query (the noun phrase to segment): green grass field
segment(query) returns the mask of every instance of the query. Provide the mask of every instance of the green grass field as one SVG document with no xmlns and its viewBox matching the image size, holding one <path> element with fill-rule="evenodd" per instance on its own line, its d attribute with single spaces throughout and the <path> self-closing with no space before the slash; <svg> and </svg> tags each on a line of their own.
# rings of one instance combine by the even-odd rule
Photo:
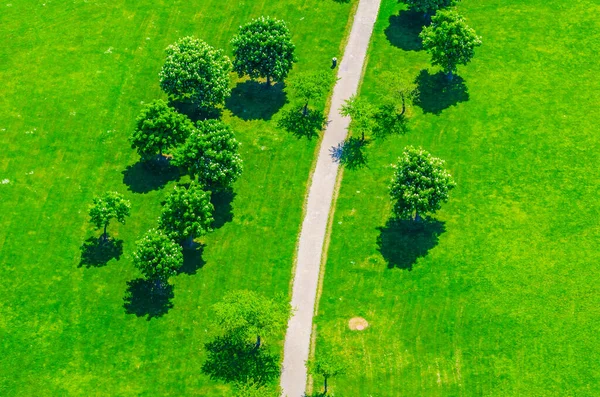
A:
<svg viewBox="0 0 600 397">
<path fill-rule="evenodd" d="M 76 395 L 97 396 L 170 395 L 228 396 L 230 386 L 210 379 L 200 371 L 205 357 L 203 346 L 209 335 L 210 306 L 231 289 L 249 288 L 271 296 L 289 294 L 293 258 L 307 182 L 317 140 L 298 139 L 274 127 L 280 108 L 286 101 L 285 92 L 275 86 L 268 94 L 247 83 L 236 87 L 222 118 L 237 130 L 246 171 L 236 185 L 234 201 L 219 199 L 216 231 L 202 240 L 206 246 L 201 257 L 187 259 L 186 272 L 173 278 L 174 296 L 170 310 L 161 317 L 152 318 L 138 293 L 134 304 L 124 308 L 129 282 L 140 277 L 130 261 L 135 242 L 149 228 L 155 226 L 162 201 L 175 182 L 153 178 L 137 165 L 138 157 L 126 141 L 143 102 L 163 97 L 157 81 L 166 46 L 182 36 L 193 34 L 230 53 L 229 42 L 239 25 L 259 15 L 269 15 L 287 20 L 297 46 L 298 63 L 289 79 L 311 70 L 329 69 L 331 56 L 339 56 L 353 5 L 328 1 L 160 1 L 86 1 L 62 2 L 26 0 L 1 5 L 0 34 L 4 39 L 0 52 L 0 80 L 4 83 L 0 100 L 0 141 L 5 152 L 0 161 L 0 190 L 0 273 L 6 285 L 0 291 L 0 396 Z M 115 240 L 123 239 L 123 255 L 102 267 L 79 266 L 82 244 L 90 237 L 99 235 L 88 222 L 87 210 L 93 196 L 108 190 L 122 191 L 132 203 L 132 215 L 125 225 L 112 224 L 108 231 Z M 269 340 L 275 351 L 280 351 L 281 340 Z"/>
<path fill-rule="evenodd" d="M 600 28 L 599 5 L 594 1 L 521 0 L 493 1 L 463 0 L 458 9 L 484 40 L 470 66 L 458 68 L 460 77 L 452 90 L 441 91 L 435 69 L 429 68 L 429 56 L 418 48 L 420 25 L 394 0 L 384 0 L 375 32 L 361 95 L 373 101 L 389 87 L 380 77 L 387 70 L 413 79 L 421 75 L 422 106 L 416 107 L 408 135 L 375 142 L 367 148 L 368 168 L 345 170 L 335 216 L 317 323 L 317 353 L 339 348 L 350 367 L 348 374 L 332 382 L 336 396 L 600 396 L 600 315 L 599 184 L 600 140 L 598 136 L 600 93 L 596 59 L 600 44 L 594 33 Z M 388 222 L 391 207 L 387 190 L 397 158 L 407 144 L 420 146 L 445 160 L 457 183 L 449 201 L 435 217 L 437 222 L 417 232 Z M 371 326 L 362 332 L 348 330 L 348 320 L 356 315 L 366 318 Z"/>
</svg>

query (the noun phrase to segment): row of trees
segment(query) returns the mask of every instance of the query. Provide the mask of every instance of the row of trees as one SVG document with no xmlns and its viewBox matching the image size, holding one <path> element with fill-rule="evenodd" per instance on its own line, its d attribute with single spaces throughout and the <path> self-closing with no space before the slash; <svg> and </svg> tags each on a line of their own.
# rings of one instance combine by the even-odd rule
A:
<svg viewBox="0 0 600 397">
<path fill-rule="evenodd" d="M 167 59 L 159 75 L 161 88 L 171 99 L 195 102 L 201 109 L 213 109 L 223 105 L 231 92 L 229 85 L 229 75 L 233 70 L 241 77 L 246 75 L 253 79 L 262 78 L 266 79 L 266 86 L 270 87 L 272 81 L 284 81 L 296 61 L 295 50 L 289 29 L 284 21 L 262 16 L 240 27 L 238 34 L 231 41 L 234 57 L 233 62 L 220 50 L 214 48 L 198 38 L 184 37 L 167 48 Z"/>
</svg>

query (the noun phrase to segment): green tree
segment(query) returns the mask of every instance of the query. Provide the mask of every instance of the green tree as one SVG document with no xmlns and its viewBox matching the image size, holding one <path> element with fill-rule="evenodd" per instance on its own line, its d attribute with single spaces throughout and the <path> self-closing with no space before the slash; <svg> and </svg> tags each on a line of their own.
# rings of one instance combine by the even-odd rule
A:
<svg viewBox="0 0 600 397">
<path fill-rule="evenodd" d="M 212 230 L 211 225 L 213 221 L 213 215 L 214 207 L 210 201 L 211 192 L 206 192 L 196 183 L 192 182 L 189 188 L 181 187 L 176 186 L 173 191 L 167 198 L 159 219 L 159 228 L 165 232 L 171 239 L 182 242 L 187 238 L 190 248 L 193 244 L 194 237 L 201 236 Z"/>
<path fill-rule="evenodd" d="M 137 119 L 136 128 L 129 138 L 132 148 L 137 150 L 138 154 L 145 159 L 158 154 L 159 159 L 163 159 L 163 155 L 164 151 L 169 150 L 183 143 L 193 129 L 193 125 L 187 116 L 181 114 L 172 108 L 163 100 L 156 100 L 144 106 Z"/>
<path fill-rule="evenodd" d="M 328 380 L 330 379 L 344 374 L 346 369 L 344 363 L 340 360 L 339 355 L 333 354 L 323 354 L 314 359 L 309 360 L 308 365 L 308 370 L 313 377 L 322 376 L 324 380 L 324 390 L 323 395 L 327 395 L 328 391 Z"/>
<path fill-rule="evenodd" d="M 103 195 L 93 199 L 93 203 L 89 209 L 90 221 L 97 229 L 104 228 L 103 237 L 105 241 L 108 239 L 107 232 L 107 228 L 111 219 L 116 218 L 118 222 L 125 224 L 125 218 L 129 216 L 131 205 L 129 201 L 125 199 L 118 192 L 107 192 Z"/>
<path fill-rule="evenodd" d="M 197 178 L 200 183 L 205 186 L 229 187 L 242 173 L 242 161 L 238 153 L 239 143 L 235 138 L 233 132 L 229 126 L 219 120 L 205 120 L 197 123 L 197 129 L 192 132 L 182 147 L 175 152 L 173 160 L 174 164 L 188 169 L 192 178 Z"/>
<path fill-rule="evenodd" d="M 424 13 L 426 16 L 434 14 L 438 10 L 453 6 L 457 4 L 459 0 L 405 0 L 405 1 L 411 10 Z"/>
<path fill-rule="evenodd" d="M 277 334 L 285 329 L 290 315 L 290 309 L 289 304 L 284 299 L 275 301 L 251 291 L 242 290 L 240 291 L 234 291 L 226 294 L 221 302 L 214 305 L 215 319 L 216 324 L 223 332 L 226 335 L 244 340 L 255 340 L 255 349 L 260 349 L 262 336 Z"/>
<path fill-rule="evenodd" d="M 232 68 L 232 64 L 228 57 L 224 55 L 222 50 L 215 49 L 200 39 L 188 36 L 180 39 L 166 49 L 167 56 L 166 61 L 159 75 L 161 88 L 171 97 L 180 100 L 193 100 L 202 108 L 211 109 L 223 104 L 230 94 L 229 81 L 229 74 Z"/>
<path fill-rule="evenodd" d="M 476 35 L 475 31 L 467 25 L 463 17 L 456 12 L 451 10 L 439 11 L 433 18 L 430 26 L 424 28 L 420 35 L 422 39 L 424 49 L 430 53 L 432 64 L 441 66 L 444 71 L 448 76 L 448 80 L 452 80 L 454 71 L 455 73 L 458 65 L 465 65 L 471 60 L 474 55 L 474 49 L 482 43 L 480 37 Z"/>
<path fill-rule="evenodd" d="M 381 76 L 386 82 L 389 88 L 389 94 L 384 96 L 381 103 L 377 108 L 374 115 L 375 123 L 373 134 L 376 136 L 383 137 L 394 134 L 404 134 L 407 130 L 407 125 L 409 114 L 409 110 L 413 100 L 418 94 L 418 89 L 415 83 L 400 79 L 395 74 L 387 73 Z"/>
<path fill-rule="evenodd" d="M 357 133 L 361 135 L 361 139 L 364 143 L 367 134 L 370 134 L 376 127 L 376 121 L 375 117 L 377 109 L 374 105 L 367 101 L 354 95 L 353 94 L 342 106 L 340 110 L 341 115 L 351 118 L 351 122 L 349 127 L 352 132 Z"/>
<path fill-rule="evenodd" d="M 292 86 L 294 92 L 303 102 L 303 114 L 306 118 L 308 114 L 308 106 L 310 101 L 317 101 L 323 98 L 329 87 L 329 84 L 331 80 L 331 74 L 323 72 L 318 73 L 306 74 L 298 79 Z"/>
<path fill-rule="evenodd" d="M 416 221 L 420 220 L 420 215 L 437 211 L 441 207 L 441 203 L 446 202 L 449 197 L 449 191 L 455 187 L 455 183 L 448 171 L 444 169 L 444 161 L 433 156 L 421 148 L 417 149 L 411 146 L 406 147 L 395 168 L 395 173 L 390 188 L 390 193 L 393 203 L 393 212 L 399 218 L 404 219 L 413 218 L 413 213 Z"/>
<path fill-rule="evenodd" d="M 181 267 L 183 263 L 183 256 L 181 247 L 169 238 L 163 231 L 155 229 L 151 229 L 137 243 L 137 247 L 133 255 L 133 260 L 134 264 L 148 280 L 154 281 L 156 286 L 160 289 L 168 282 L 168 278 L 176 273 Z"/>
<path fill-rule="evenodd" d="M 249 75 L 251 79 L 266 78 L 267 87 L 271 85 L 271 80 L 282 81 L 286 78 L 296 59 L 294 55 L 295 47 L 291 40 L 291 35 L 284 21 L 268 17 L 260 17 L 240 27 L 240 32 L 231 40 L 234 56 L 233 68 L 240 76 Z"/>
</svg>

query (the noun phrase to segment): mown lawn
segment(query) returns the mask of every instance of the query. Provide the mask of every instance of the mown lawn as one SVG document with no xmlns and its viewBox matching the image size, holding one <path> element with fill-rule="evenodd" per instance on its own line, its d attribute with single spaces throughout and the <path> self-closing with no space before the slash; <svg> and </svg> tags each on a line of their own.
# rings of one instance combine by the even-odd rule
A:
<svg viewBox="0 0 600 397">
<path fill-rule="evenodd" d="M 427 54 L 419 50 L 419 23 L 395 0 L 384 0 L 375 32 L 362 94 L 374 102 L 388 87 L 382 73 L 388 71 L 410 78 L 421 76 L 422 104 L 415 111 L 408 135 L 375 142 L 367 148 L 368 168 L 345 170 L 335 215 L 317 323 L 317 353 L 338 348 L 349 366 L 348 374 L 332 382 L 336 396 L 600 396 L 600 271 L 599 126 L 600 81 L 597 77 L 598 32 L 600 6 L 594 1 L 519 0 L 463 1 L 458 8 L 484 40 L 471 64 L 459 69 L 460 78 L 452 89 L 442 92 Z M 417 231 L 388 222 L 391 207 L 387 189 L 396 159 L 407 144 L 422 147 L 445 160 L 458 185 L 431 225 Z M 362 315 L 371 325 L 363 332 L 348 330 L 348 319 Z"/>
<path fill-rule="evenodd" d="M 256 16 L 269 15 L 286 20 L 293 34 L 299 60 L 290 79 L 310 70 L 329 69 L 331 56 L 339 56 L 352 6 L 331 1 L 160 1 L 82 1 L 66 2 L 24 0 L 2 5 L 0 16 L 0 79 L 3 83 L 0 99 L 0 140 L 3 150 L 0 169 L 0 219 L 0 274 L 5 286 L 0 291 L 0 394 L 4 396 L 73 395 L 125 396 L 130 395 L 181 395 L 230 396 L 230 386 L 210 379 L 200 371 L 205 357 L 203 346 L 209 335 L 210 306 L 231 289 L 249 288 L 273 297 L 280 293 L 288 297 L 296 239 L 300 225 L 303 200 L 317 140 L 298 139 L 274 127 L 282 105 L 293 102 L 279 86 L 266 93 L 248 83 L 237 87 L 222 117 L 236 129 L 245 163 L 245 173 L 235 186 L 233 200 L 218 198 L 217 231 L 201 240 L 206 245 L 201 256 L 187 258 L 185 272 L 173 278 L 173 304 L 150 309 L 138 287 L 133 304 L 127 305 L 128 283 L 141 277 L 130 262 L 136 239 L 156 223 L 162 201 L 176 182 L 167 178 L 155 178 L 137 165 L 138 157 L 126 141 L 143 102 L 164 97 L 157 82 L 166 46 L 180 37 L 193 34 L 230 53 L 229 40 L 241 24 Z M 108 231 L 114 240 L 123 240 L 120 260 L 111 259 L 106 266 L 80 266 L 82 243 L 98 233 L 89 225 L 87 211 L 93 196 L 108 190 L 122 191 L 132 203 L 132 215 L 125 225 L 111 224 Z M 280 351 L 281 339 L 267 341 L 275 351 Z"/>
</svg>

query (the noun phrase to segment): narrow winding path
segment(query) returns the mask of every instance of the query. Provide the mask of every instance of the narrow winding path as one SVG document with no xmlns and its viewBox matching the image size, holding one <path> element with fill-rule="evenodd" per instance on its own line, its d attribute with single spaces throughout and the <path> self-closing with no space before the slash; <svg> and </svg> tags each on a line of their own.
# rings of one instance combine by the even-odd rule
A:
<svg viewBox="0 0 600 397">
<path fill-rule="evenodd" d="M 338 80 L 333 92 L 328 126 L 325 130 L 310 188 L 298 246 L 297 259 L 291 305 L 296 310 L 289 322 L 285 341 L 283 367 L 281 378 L 281 386 L 285 397 L 304 397 L 307 375 L 305 363 L 309 356 L 310 342 L 314 310 L 318 284 L 323 247 L 338 170 L 338 164 L 332 160 L 330 149 L 345 140 L 350 119 L 339 115 L 339 109 L 346 100 L 356 93 L 362 76 L 362 71 L 368 47 L 381 0 L 360 0 L 344 55 L 338 71 Z"/>
</svg>

